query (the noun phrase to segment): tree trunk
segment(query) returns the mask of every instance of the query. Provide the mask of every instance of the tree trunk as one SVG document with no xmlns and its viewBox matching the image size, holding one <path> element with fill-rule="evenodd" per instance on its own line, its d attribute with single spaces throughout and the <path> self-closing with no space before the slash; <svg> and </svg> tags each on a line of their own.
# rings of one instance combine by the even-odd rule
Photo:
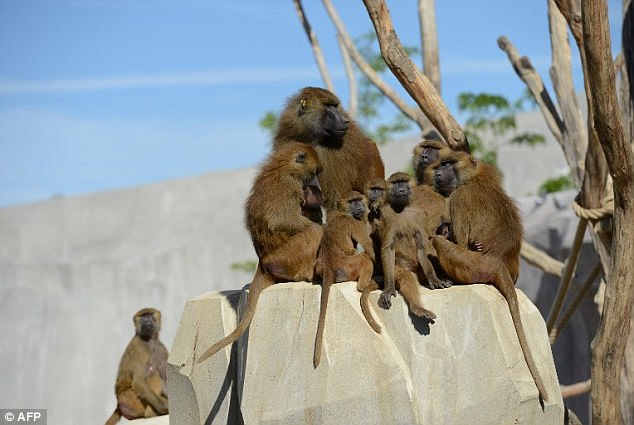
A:
<svg viewBox="0 0 634 425">
<path fill-rule="evenodd" d="M 614 236 L 610 268 L 604 302 L 603 314 L 597 334 L 592 343 L 592 403 L 593 425 L 611 425 L 621 423 L 620 380 L 624 354 L 629 335 L 634 299 L 634 237 L 634 155 L 629 141 L 625 141 L 616 96 L 616 79 L 611 53 L 606 0 L 588 0 L 582 2 L 583 40 L 583 55 L 587 69 L 587 83 L 593 110 L 594 127 L 604 153 L 613 180 L 614 200 Z M 586 174 L 592 172 L 587 167 Z"/>
</svg>

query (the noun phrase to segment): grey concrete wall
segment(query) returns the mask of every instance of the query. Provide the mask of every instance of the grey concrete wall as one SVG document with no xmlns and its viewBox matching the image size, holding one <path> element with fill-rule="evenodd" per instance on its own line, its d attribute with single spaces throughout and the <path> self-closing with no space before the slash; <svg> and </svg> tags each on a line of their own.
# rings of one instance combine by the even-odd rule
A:
<svg viewBox="0 0 634 425">
<path fill-rule="evenodd" d="M 257 259 L 243 224 L 242 206 L 250 188 L 254 169 L 244 169 L 116 191 L 53 200 L 34 204 L 0 209 L 0 377 L 0 399 L 4 408 L 47 408 L 51 424 L 103 423 L 115 407 L 113 387 L 120 356 L 133 334 L 132 315 L 141 307 L 154 306 L 163 312 L 162 340 L 170 349 L 185 301 L 209 290 L 238 289 L 250 281 L 251 274 L 232 270 L 231 263 Z M 391 143 L 381 149 L 388 174 L 407 167 L 416 137 L 401 143 Z M 516 174 L 527 176 L 521 181 L 537 178 L 533 165 L 524 167 L 514 160 L 512 170 L 506 173 L 507 178 Z M 541 291 L 525 288 L 541 281 L 541 274 L 533 274 L 522 289 L 536 297 Z M 560 247 L 561 231 L 543 226 L 542 230 Z M 532 199 L 526 205 L 526 212 L 535 206 Z M 539 163 L 547 164 L 545 155 Z"/>
</svg>

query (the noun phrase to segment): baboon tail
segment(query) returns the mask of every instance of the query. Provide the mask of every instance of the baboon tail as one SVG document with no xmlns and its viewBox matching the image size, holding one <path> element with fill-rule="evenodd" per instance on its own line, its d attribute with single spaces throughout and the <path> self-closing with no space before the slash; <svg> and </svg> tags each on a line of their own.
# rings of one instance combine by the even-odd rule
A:
<svg viewBox="0 0 634 425">
<path fill-rule="evenodd" d="M 508 279 L 509 285 L 495 285 L 502 294 L 508 303 L 513 322 L 527 366 L 532 376 L 541 398 L 544 402 L 548 402 L 548 396 L 543 382 L 531 353 L 521 319 L 519 313 L 519 303 L 517 298 L 517 294 L 509 276 Z M 505 286 L 509 290 L 503 290 L 500 286 Z"/>
<path fill-rule="evenodd" d="M 379 288 L 377 283 L 373 282 L 362 291 L 360 299 L 360 306 L 363 314 L 371 328 L 378 334 L 381 334 L 382 328 L 378 323 L 374 317 L 370 305 L 369 300 L 369 296 L 370 292 Z"/>
<path fill-rule="evenodd" d="M 121 417 L 118 406 L 110 417 L 106 422 L 105 425 L 114 425 L 118 423 Z"/>
<path fill-rule="evenodd" d="M 320 309 L 317 330 L 315 339 L 313 363 L 315 368 L 320 364 L 323 341 L 323 336 L 325 325 L 325 320 L 329 295 L 331 286 L 334 281 L 334 277 L 333 273 L 329 271 L 324 271 L 324 278 L 321 285 Z"/>
<path fill-rule="evenodd" d="M 246 330 L 250 324 L 254 315 L 258 299 L 262 291 L 269 286 L 273 284 L 273 281 L 268 273 L 263 272 L 259 265 L 253 281 L 250 285 L 247 303 L 243 316 L 234 331 L 224 338 L 212 345 L 209 349 L 204 352 L 197 362 L 200 363 L 206 360 L 222 349 L 236 341 Z"/>
</svg>

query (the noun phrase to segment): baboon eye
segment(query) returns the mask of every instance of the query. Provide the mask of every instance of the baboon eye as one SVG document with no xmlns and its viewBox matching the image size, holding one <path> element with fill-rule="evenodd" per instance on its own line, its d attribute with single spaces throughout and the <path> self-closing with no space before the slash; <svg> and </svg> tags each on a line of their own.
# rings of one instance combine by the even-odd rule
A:
<svg viewBox="0 0 634 425">
<path fill-rule="evenodd" d="M 305 99 L 301 99 L 300 102 L 301 107 L 303 108 L 307 108 L 308 106 L 308 101 Z"/>
<path fill-rule="evenodd" d="M 297 155 L 296 160 L 297 163 L 302 164 L 305 162 L 306 158 L 306 153 L 302 152 Z"/>
</svg>

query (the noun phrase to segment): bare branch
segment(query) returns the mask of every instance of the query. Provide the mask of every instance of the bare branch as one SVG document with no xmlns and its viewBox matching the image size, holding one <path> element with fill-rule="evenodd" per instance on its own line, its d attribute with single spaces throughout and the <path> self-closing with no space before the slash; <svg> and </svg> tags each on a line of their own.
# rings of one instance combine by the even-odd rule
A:
<svg viewBox="0 0 634 425">
<path fill-rule="evenodd" d="M 560 389 L 562 394 L 562 398 L 565 399 L 580 395 L 589 392 L 591 388 L 591 381 L 589 378 L 588 380 L 569 385 L 560 385 Z"/>
<path fill-rule="evenodd" d="M 508 58 L 517 74 L 530 90 L 542 113 L 551 132 L 563 148 L 563 138 L 564 124 L 557 111 L 548 92 L 545 87 L 539 74 L 532 65 L 528 57 L 521 57 L 512 43 L 507 37 L 502 36 L 498 38 L 498 44 L 501 49 L 507 53 Z"/>
<path fill-rule="evenodd" d="M 316 37 L 305 15 L 301 1 L 302 0 L 292 0 L 296 10 L 300 21 L 311 45 L 321 76 L 326 88 L 331 92 L 335 93 L 334 87 L 324 59 L 323 53 Z"/>
<path fill-rule="evenodd" d="M 337 38 L 339 46 L 343 60 L 347 78 L 349 86 L 349 106 L 347 111 L 352 118 L 355 119 L 357 114 L 357 106 L 358 108 L 357 96 L 358 92 L 357 87 L 356 80 L 349 52 L 346 48 L 341 35 L 337 33 Z"/>
<path fill-rule="evenodd" d="M 363 0 L 375 28 L 378 38 L 382 54 L 388 66 L 407 91 L 442 135 L 447 143 L 452 149 L 469 150 L 468 142 L 463 131 L 451 114 L 428 78 L 413 64 L 399 40 L 395 32 L 387 6 L 383 0 Z"/>
<path fill-rule="evenodd" d="M 583 160 L 587 147 L 587 134 L 582 115 L 577 103 L 576 94 L 572 78 L 571 51 L 567 29 L 566 21 L 557 8 L 553 0 L 548 0 L 548 10 L 552 56 L 552 65 L 550 71 L 550 76 L 565 126 L 562 148 L 567 161 L 571 169 L 573 177 L 577 187 L 581 187 L 585 168 Z"/>
<path fill-rule="evenodd" d="M 372 68 L 358 51 L 347 31 L 336 10 L 330 0 L 323 0 L 323 3 L 340 36 L 350 55 L 361 71 L 401 112 L 411 119 L 416 122 L 421 129 L 425 129 L 428 124 L 427 120 L 421 111 L 408 105 L 403 99 L 399 97 L 393 89 L 386 83 L 382 79 Z"/>
<path fill-rule="evenodd" d="M 563 274 L 564 263 L 553 258 L 543 251 L 537 248 L 524 240 L 521 247 L 520 255 L 530 264 L 541 269 L 546 273 L 561 278 Z"/>
<path fill-rule="evenodd" d="M 439 59 L 438 46 L 438 40 L 435 13 L 435 0 L 418 0 L 418 7 L 419 19 L 421 30 L 421 46 L 423 58 L 423 72 L 430 80 L 439 94 L 441 93 L 441 83 Z"/>
</svg>

